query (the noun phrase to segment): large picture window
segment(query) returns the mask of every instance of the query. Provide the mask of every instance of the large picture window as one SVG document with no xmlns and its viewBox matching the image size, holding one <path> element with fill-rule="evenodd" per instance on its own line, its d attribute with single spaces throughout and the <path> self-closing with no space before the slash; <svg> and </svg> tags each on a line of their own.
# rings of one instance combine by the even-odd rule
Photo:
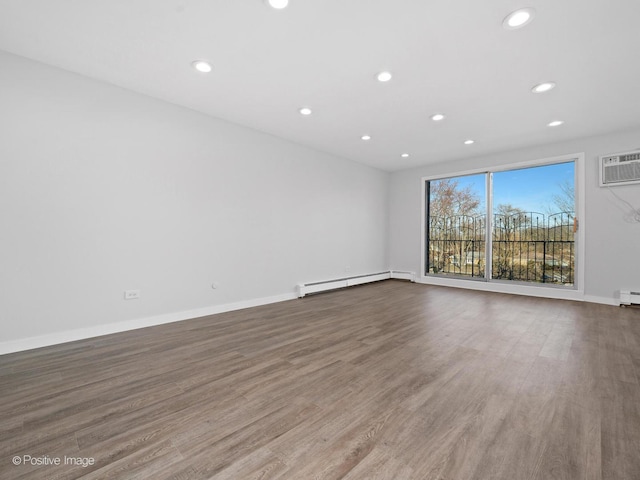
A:
<svg viewBox="0 0 640 480">
<path fill-rule="evenodd" d="M 573 287 L 576 263 L 574 235 L 575 231 L 575 161 L 566 162 L 477 174 L 426 180 L 426 228 L 425 275 L 433 275 L 475 279 L 537 283 Z"/>
</svg>

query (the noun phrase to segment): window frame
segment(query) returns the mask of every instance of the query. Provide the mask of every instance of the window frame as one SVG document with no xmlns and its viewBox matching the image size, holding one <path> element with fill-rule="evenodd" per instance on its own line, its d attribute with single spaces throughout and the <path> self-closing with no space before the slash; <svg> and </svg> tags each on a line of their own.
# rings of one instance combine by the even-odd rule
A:
<svg viewBox="0 0 640 480">
<path fill-rule="evenodd" d="M 573 300 L 580 300 L 584 297 L 585 229 L 584 213 L 585 195 L 585 154 L 581 152 L 571 154 L 484 167 L 461 171 L 450 171 L 445 174 L 432 175 L 421 177 L 421 201 L 421 247 L 420 283 L 488 291 Z M 428 197 L 427 182 L 466 175 L 487 174 L 486 179 L 487 196 L 486 201 L 487 212 L 492 212 L 493 194 L 491 189 L 492 173 L 568 162 L 574 161 L 575 217 L 578 222 L 578 227 L 575 237 L 575 268 L 573 288 L 567 286 L 509 280 L 491 279 L 488 265 L 485 278 L 469 278 L 451 275 L 426 274 L 427 250 L 427 211 Z M 488 241 L 485 248 L 490 248 L 491 228 L 486 228 Z"/>
</svg>

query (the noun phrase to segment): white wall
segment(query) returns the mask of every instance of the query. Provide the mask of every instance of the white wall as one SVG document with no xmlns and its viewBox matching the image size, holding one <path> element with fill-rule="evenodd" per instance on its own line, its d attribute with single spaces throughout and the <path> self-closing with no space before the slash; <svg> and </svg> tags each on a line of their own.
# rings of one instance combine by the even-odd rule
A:
<svg viewBox="0 0 640 480">
<path fill-rule="evenodd" d="M 631 222 L 624 214 L 630 211 L 605 188 L 598 188 L 598 157 L 603 154 L 640 149 L 640 130 L 576 140 L 569 142 L 546 145 L 481 157 L 471 158 L 393 173 L 390 180 L 390 225 L 389 236 L 390 262 L 393 268 L 423 272 L 421 264 L 421 239 L 422 177 L 444 175 L 472 170 L 584 152 L 585 156 L 586 178 L 585 192 L 586 212 L 580 223 L 585 230 L 585 275 L 584 296 L 586 300 L 613 303 L 618 299 L 620 288 L 640 288 L 640 223 Z M 640 184 L 615 187 L 614 192 L 640 209 Z"/>
<path fill-rule="evenodd" d="M 586 163 L 586 299 L 615 300 L 621 287 L 640 289 L 640 224 L 625 220 L 623 206 L 605 189 L 597 188 L 597 157 L 601 154 L 640 148 L 640 130 L 536 147 L 398 172 L 391 175 L 122 89 L 0 52 L 0 352 L 22 347 L 48 343 L 86 335 L 123 329 L 141 319 L 170 320 L 225 307 L 293 297 L 296 283 L 344 276 L 347 264 L 351 275 L 393 269 L 420 272 L 421 178 L 585 151 Z M 615 188 L 619 195 L 640 208 L 640 185 Z M 125 289 L 142 289 L 141 300 L 124 301 Z"/>
<path fill-rule="evenodd" d="M 296 283 L 345 276 L 345 266 L 350 266 L 349 275 L 387 270 L 388 174 L 103 83 L 0 52 L 0 306 L 0 343 L 85 328 L 89 334 L 100 331 L 97 326 L 259 299 L 293 298 Z M 122 293 L 128 289 L 141 289 L 141 299 L 125 301 Z M 211 289 L 212 282 L 220 282 L 217 290 Z"/>
</svg>

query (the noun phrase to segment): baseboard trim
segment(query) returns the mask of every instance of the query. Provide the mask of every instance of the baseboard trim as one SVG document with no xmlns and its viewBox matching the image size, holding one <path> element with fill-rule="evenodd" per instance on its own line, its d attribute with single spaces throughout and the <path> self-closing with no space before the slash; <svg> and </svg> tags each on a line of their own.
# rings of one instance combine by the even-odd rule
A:
<svg viewBox="0 0 640 480">
<path fill-rule="evenodd" d="M 294 293 L 285 294 L 226 304 L 213 306 L 190 310 L 165 314 L 109 324 L 105 324 L 92 327 L 77 329 L 20 339 L 0 342 L 0 355 L 2 355 L 35 349 L 127 331 L 202 317 L 237 310 L 297 299 L 299 297 Z M 587 302 L 616 306 L 620 305 L 619 299 L 589 295 L 585 295 L 581 298 L 575 298 L 571 300 L 581 300 Z M 391 278 L 409 279 L 424 284 L 437 284 L 434 282 L 426 282 L 421 279 L 415 279 L 412 272 L 392 272 Z M 448 286 L 458 288 L 470 288 L 451 284 L 447 285 L 439 284 L 443 286 Z M 411 275 L 393 275 L 395 273 L 409 274 Z M 515 292 L 502 292 L 506 293 L 517 293 Z"/>
<path fill-rule="evenodd" d="M 386 280 L 391 278 L 391 271 L 385 271 L 376 273 L 359 275 L 348 277 L 306 283 L 297 285 L 298 298 L 302 298 L 309 294 L 324 292 L 379 281 Z"/>
<path fill-rule="evenodd" d="M 195 309 L 186 311 L 176 312 L 109 324 L 99 325 L 92 327 L 71 330 L 15 340 L 0 342 L 0 355 L 4 355 L 24 351 L 81 340 L 148 327 L 192 319 L 232 311 L 237 310 L 297 299 L 296 293 L 290 293 L 238 302 Z"/>
<path fill-rule="evenodd" d="M 606 297 L 595 296 L 589 295 L 584 295 L 584 301 L 587 302 L 607 305 L 616 306 L 620 306 L 620 302 L 618 299 Z"/>
<path fill-rule="evenodd" d="M 408 280 L 412 282 L 415 282 L 415 272 L 408 271 L 394 270 L 390 270 L 390 275 L 392 279 L 395 279 Z"/>
<path fill-rule="evenodd" d="M 548 288 L 537 286 L 531 286 L 519 284 L 493 283 L 462 279 L 438 277 L 429 277 L 425 276 L 415 280 L 417 283 L 450 287 L 499 293 L 511 294 L 543 298 L 578 301 L 584 301 L 584 296 L 582 291 L 578 290 L 571 290 L 559 288 Z"/>
<path fill-rule="evenodd" d="M 435 277 L 423 277 L 415 280 L 418 284 L 433 285 L 501 293 L 565 300 L 585 302 L 616 306 L 620 306 L 620 299 L 583 294 L 580 290 L 567 290 L 551 288 L 531 287 L 519 285 L 511 285 L 500 283 L 495 283 L 491 284 L 484 282 L 475 282 L 471 280 L 464 280 Z"/>
</svg>

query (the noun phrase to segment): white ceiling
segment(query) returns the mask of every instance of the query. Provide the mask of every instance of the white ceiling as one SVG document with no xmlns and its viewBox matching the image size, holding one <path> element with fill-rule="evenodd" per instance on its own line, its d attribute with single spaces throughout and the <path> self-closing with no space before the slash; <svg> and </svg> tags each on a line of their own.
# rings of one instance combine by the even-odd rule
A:
<svg viewBox="0 0 640 480">
<path fill-rule="evenodd" d="M 640 123 L 640 0 L 291 0 L 288 9 L 274 10 L 257 0 L 0 0 L 0 49 L 101 80 L 365 164 L 391 171 L 426 164 L 637 127 Z M 504 30 L 501 22 L 508 13 L 522 7 L 534 7 L 537 13 L 533 22 L 518 30 Z M 190 65 L 194 59 L 208 59 L 214 67 L 210 74 L 197 73 Z M 548 80 L 556 81 L 558 87 L 545 94 L 531 94 L 533 85 Z M 391 82 L 379 83 L 374 76 L 384 69 L 394 73 Z M 306 118 L 297 113 L 300 106 L 312 107 L 314 114 Z M 447 115 L 439 124 L 428 118 L 439 111 Z M 557 118 L 566 124 L 552 129 L 546 124 Z M 365 133 L 373 137 L 367 143 L 359 138 Z M 462 144 L 468 138 L 476 140 L 474 146 Z M 410 158 L 399 158 L 406 151 Z"/>
</svg>

